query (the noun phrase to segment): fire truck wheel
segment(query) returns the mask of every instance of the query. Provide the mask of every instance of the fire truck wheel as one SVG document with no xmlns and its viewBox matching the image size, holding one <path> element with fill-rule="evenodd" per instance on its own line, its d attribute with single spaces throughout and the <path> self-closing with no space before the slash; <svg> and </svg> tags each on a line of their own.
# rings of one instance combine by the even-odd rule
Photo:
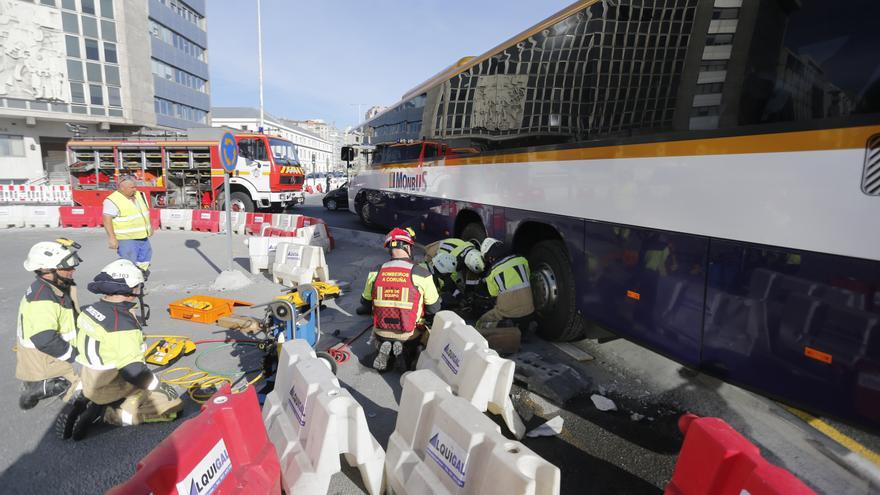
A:
<svg viewBox="0 0 880 495">
<path fill-rule="evenodd" d="M 255 212 L 254 205 L 247 193 L 237 191 L 230 194 L 230 206 L 232 211 L 236 211 Z M 219 202 L 221 209 L 225 209 L 225 199 L 222 192 L 219 196 Z"/>
</svg>

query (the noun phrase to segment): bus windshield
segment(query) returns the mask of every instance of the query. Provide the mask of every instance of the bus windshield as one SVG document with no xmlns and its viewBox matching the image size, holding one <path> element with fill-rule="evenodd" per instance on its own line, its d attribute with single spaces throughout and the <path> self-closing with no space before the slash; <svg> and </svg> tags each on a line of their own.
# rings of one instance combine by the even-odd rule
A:
<svg viewBox="0 0 880 495">
<path fill-rule="evenodd" d="M 278 165 L 295 166 L 299 166 L 299 161 L 296 148 L 291 142 L 285 140 L 270 138 L 269 141 L 272 152 L 275 160 Z"/>
</svg>

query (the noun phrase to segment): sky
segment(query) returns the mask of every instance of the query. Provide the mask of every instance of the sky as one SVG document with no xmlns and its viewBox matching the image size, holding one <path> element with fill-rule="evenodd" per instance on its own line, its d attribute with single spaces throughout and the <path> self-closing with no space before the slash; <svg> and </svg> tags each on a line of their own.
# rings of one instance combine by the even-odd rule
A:
<svg viewBox="0 0 880 495">
<path fill-rule="evenodd" d="M 571 4 L 575 0 L 322 0 L 307 2 L 299 0 L 262 0 L 264 109 L 273 116 L 295 119 L 320 118 L 342 129 L 360 122 L 365 111 L 373 105 L 388 106 L 398 101 L 403 94 L 463 57 L 481 54 Z M 257 48 L 256 0 L 207 0 L 208 49 L 212 106 L 259 106 Z"/>
</svg>

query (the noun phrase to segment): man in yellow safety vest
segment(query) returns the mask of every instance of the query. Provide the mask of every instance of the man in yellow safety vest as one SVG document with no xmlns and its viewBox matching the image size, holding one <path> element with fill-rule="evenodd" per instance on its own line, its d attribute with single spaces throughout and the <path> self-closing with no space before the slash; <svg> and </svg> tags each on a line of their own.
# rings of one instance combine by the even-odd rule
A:
<svg viewBox="0 0 880 495">
<path fill-rule="evenodd" d="M 151 228 L 149 206 L 144 194 L 136 189 L 134 178 L 127 176 L 119 177 L 118 189 L 107 197 L 103 203 L 103 224 L 108 237 L 108 244 L 111 249 L 116 249 L 120 258 L 129 260 L 147 274 L 152 256 L 152 251 L 149 239 L 153 232 Z"/>
</svg>

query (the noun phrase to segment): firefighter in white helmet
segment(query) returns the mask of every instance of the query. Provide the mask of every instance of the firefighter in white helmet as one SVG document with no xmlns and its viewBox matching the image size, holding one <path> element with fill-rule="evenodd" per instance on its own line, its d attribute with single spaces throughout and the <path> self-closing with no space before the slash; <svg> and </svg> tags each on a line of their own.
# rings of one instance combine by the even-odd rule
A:
<svg viewBox="0 0 880 495">
<path fill-rule="evenodd" d="M 61 413 L 56 424 L 56 432 L 63 438 L 72 437 L 75 441 L 83 438 L 89 425 L 100 419 L 106 423 L 121 426 L 174 420 L 183 405 L 175 388 L 161 381 L 147 367 L 144 360 L 145 342 L 141 327 L 143 323 L 134 312 L 139 300 L 143 308 L 144 273 L 130 260 L 120 259 L 105 266 L 88 286 L 89 291 L 102 296 L 101 300 L 91 305 L 83 307 L 77 321 L 79 330 L 76 343 L 79 354 L 76 360 L 82 364 L 82 396 L 71 402 Z"/>
<path fill-rule="evenodd" d="M 31 248 L 23 265 L 26 270 L 36 273 L 36 279 L 28 288 L 20 303 L 17 321 L 17 354 L 16 377 L 24 383 L 19 402 L 21 409 L 31 409 L 42 399 L 64 394 L 77 379 L 72 364 L 76 356 L 76 350 L 71 343 L 75 338 L 76 331 L 75 323 L 78 305 L 76 299 L 74 272 L 81 260 L 76 251 L 81 246 L 65 238 L 54 241 L 39 242 Z"/>
<path fill-rule="evenodd" d="M 492 238 L 487 238 L 482 242 L 480 251 L 489 267 L 488 273 L 485 278 L 486 287 L 490 296 L 495 298 L 495 306 L 479 318 L 475 325 L 478 329 L 498 326 L 501 321 L 509 320 L 519 326 L 526 323 L 533 314 L 535 310 L 530 282 L 530 271 L 528 261 L 523 257 L 508 253 L 503 242 Z"/>
</svg>

